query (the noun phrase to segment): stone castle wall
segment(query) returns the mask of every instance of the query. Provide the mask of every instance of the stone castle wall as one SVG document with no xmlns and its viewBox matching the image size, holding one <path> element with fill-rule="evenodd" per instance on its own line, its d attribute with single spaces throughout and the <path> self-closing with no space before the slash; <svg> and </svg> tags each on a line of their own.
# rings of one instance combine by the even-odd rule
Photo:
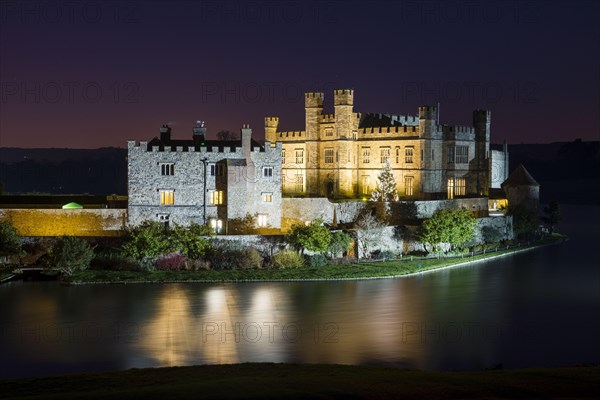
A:
<svg viewBox="0 0 600 400">
<path fill-rule="evenodd" d="M 127 209 L 71 209 L 67 210 L 59 209 L 0 209 L 0 220 L 10 220 L 21 236 L 121 236 L 126 225 L 127 215 Z"/>
</svg>

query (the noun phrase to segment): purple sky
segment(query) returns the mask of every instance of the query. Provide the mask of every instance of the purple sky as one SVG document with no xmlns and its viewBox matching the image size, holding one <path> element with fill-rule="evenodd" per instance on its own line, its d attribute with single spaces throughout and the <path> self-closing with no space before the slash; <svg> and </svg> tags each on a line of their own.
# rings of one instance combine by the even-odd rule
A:
<svg viewBox="0 0 600 400">
<path fill-rule="evenodd" d="M 196 119 L 205 120 L 210 133 L 225 129 L 237 132 L 243 123 L 250 123 L 257 137 L 263 137 L 263 117 L 278 114 L 282 130 L 304 129 L 303 91 L 325 91 L 327 112 L 332 112 L 331 98 L 334 87 L 355 89 L 355 111 L 416 114 L 418 105 L 441 103 L 441 123 L 470 124 L 473 108 L 492 109 L 492 142 L 525 143 L 600 139 L 600 3 L 596 1 L 541 2 L 435 1 L 363 2 L 322 1 L 318 2 L 124 1 L 1 1 L 0 8 L 0 146 L 92 148 L 106 146 L 125 147 L 127 140 L 148 140 L 157 134 L 161 124 L 170 123 L 175 138 L 187 138 Z"/>
</svg>

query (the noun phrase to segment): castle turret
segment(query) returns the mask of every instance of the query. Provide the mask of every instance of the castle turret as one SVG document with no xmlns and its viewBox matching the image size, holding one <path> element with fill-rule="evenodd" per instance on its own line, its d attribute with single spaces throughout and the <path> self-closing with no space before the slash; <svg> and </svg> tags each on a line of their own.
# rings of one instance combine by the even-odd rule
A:
<svg viewBox="0 0 600 400">
<path fill-rule="evenodd" d="M 265 140 L 268 142 L 274 143 L 277 141 L 276 134 L 278 126 L 279 121 L 279 117 L 266 117 L 265 120 Z"/>
<path fill-rule="evenodd" d="M 320 119 L 323 111 L 323 101 L 324 97 L 323 93 L 308 92 L 310 93 L 305 93 L 305 122 L 306 136 L 308 140 L 317 140 L 318 136 Z"/>
<path fill-rule="evenodd" d="M 501 185 L 507 197 L 509 207 L 516 207 L 520 206 L 536 212 L 539 205 L 539 185 L 522 164 L 520 164 Z"/>
<path fill-rule="evenodd" d="M 419 106 L 419 125 L 420 135 L 424 137 L 432 137 L 437 130 L 438 121 L 437 120 L 438 111 L 436 106 Z"/>
<path fill-rule="evenodd" d="M 204 121 L 198 121 L 200 120 L 196 121 L 196 125 L 193 129 L 193 141 L 195 146 L 201 146 L 205 141 L 207 130 L 205 126 Z"/>
<path fill-rule="evenodd" d="M 475 151 L 476 169 L 478 170 L 477 177 L 477 190 L 479 194 L 488 194 L 488 189 L 491 185 L 491 177 L 489 173 L 489 159 L 490 137 L 491 111 L 478 109 L 473 111 L 473 124 L 475 132 L 475 142 L 476 140 Z"/>
<path fill-rule="evenodd" d="M 346 137 L 352 137 L 352 130 L 356 127 L 353 127 L 353 122 L 356 122 L 353 116 L 353 89 L 341 89 L 339 90 L 334 90 L 334 106 L 335 118 L 337 133 L 337 137 L 341 138 Z"/>
<path fill-rule="evenodd" d="M 164 144 L 166 144 L 170 142 L 171 138 L 171 128 L 167 125 L 162 125 L 160 129 L 160 141 Z"/>
</svg>

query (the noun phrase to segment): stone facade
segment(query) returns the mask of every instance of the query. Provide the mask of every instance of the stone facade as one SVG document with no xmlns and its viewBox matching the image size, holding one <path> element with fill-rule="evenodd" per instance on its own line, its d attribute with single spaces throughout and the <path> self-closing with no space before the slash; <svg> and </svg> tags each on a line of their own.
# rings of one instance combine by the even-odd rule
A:
<svg viewBox="0 0 600 400">
<path fill-rule="evenodd" d="M 490 135 L 491 113 L 486 110 L 474 110 L 472 126 L 440 125 L 437 107 L 425 106 L 419 107 L 418 116 L 409 116 L 382 114 L 364 114 L 353 111 L 354 94 L 353 90 L 334 90 L 334 114 L 323 114 L 324 93 L 305 93 L 305 129 L 300 131 L 278 131 L 279 117 L 265 117 L 265 137 L 268 142 L 282 142 L 283 162 L 283 194 L 290 196 L 326 197 L 333 198 L 358 198 L 369 197 L 376 185 L 377 178 L 386 160 L 390 163 L 400 196 L 406 200 L 423 199 L 442 199 L 473 195 L 486 196 L 491 185 L 490 168 Z"/>
<path fill-rule="evenodd" d="M 241 141 L 215 141 L 206 139 L 206 129 L 201 122 L 193 130 L 192 140 L 171 140 L 171 128 L 164 125 L 161 129 L 161 137 L 148 142 L 128 142 L 128 223 L 135 226 L 145 220 L 156 220 L 171 224 L 186 225 L 192 222 L 203 224 L 208 223 L 219 232 L 227 232 L 229 222 L 250 216 L 254 217 L 258 228 L 281 228 L 281 144 L 267 142 L 262 145 L 251 139 L 252 131 L 247 125 L 241 129 Z"/>
</svg>

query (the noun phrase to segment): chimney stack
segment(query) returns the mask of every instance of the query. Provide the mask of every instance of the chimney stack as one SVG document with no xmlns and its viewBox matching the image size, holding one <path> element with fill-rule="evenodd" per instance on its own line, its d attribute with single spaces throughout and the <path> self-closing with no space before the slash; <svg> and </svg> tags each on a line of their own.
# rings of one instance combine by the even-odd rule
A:
<svg viewBox="0 0 600 400">
<path fill-rule="evenodd" d="M 193 129 L 193 141 L 195 146 L 200 146 L 204 143 L 206 136 L 207 129 L 206 129 L 204 121 L 202 121 L 198 120 L 197 122 L 196 120 L 196 125 Z"/>
<path fill-rule="evenodd" d="M 167 144 L 170 142 L 171 138 L 171 128 L 167 125 L 165 124 L 161 126 L 160 131 L 160 139 L 163 144 Z"/>
</svg>

